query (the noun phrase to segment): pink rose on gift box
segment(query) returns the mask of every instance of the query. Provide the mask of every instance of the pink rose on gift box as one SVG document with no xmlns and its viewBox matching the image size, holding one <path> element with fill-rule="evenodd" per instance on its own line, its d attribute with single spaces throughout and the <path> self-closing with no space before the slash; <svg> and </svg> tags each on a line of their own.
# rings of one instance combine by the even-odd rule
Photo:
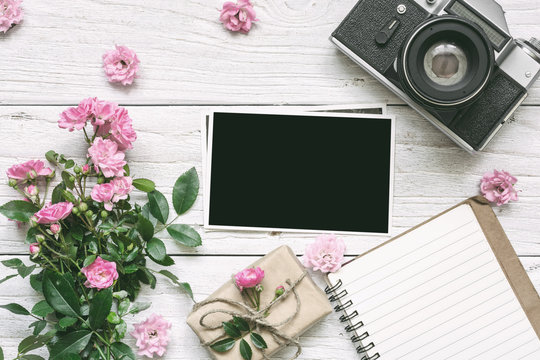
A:
<svg viewBox="0 0 540 360">
<path fill-rule="evenodd" d="M 93 263 L 88 266 L 82 268 L 81 271 L 86 277 L 87 279 L 84 285 L 88 288 L 92 288 L 103 289 L 108 288 L 113 285 L 114 281 L 118 279 L 118 274 L 116 268 L 116 263 L 107 261 L 98 256 Z"/>
<path fill-rule="evenodd" d="M 48 224 L 55 223 L 68 217 L 71 213 L 73 208 L 73 204 L 69 202 L 58 202 L 60 203 L 52 204 L 50 203 L 42 209 L 35 213 L 34 216 L 38 224 Z"/>
<path fill-rule="evenodd" d="M 246 269 L 236 274 L 235 277 L 236 284 L 241 291 L 245 289 L 252 288 L 256 286 L 261 283 L 265 276 L 264 271 L 259 267 L 255 267 L 257 268 L 252 268 Z"/>
<path fill-rule="evenodd" d="M 140 62 L 135 52 L 127 47 L 117 45 L 114 50 L 109 51 L 103 55 L 103 67 L 109 82 L 116 83 L 120 83 L 123 85 L 131 85 L 136 77 Z"/>
<path fill-rule="evenodd" d="M 500 206 L 509 202 L 510 201 L 517 201 L 518 199 L 517 191 L 515 190 L 514 186 L 517 181 L 517 179 L 509 173 L 505 171 L 494 170 L 493 172 L 484 174 L 484 175 L 481 181 L 481 191 L 483 195 L 488 201 L 493 202 Z"/>
<path fill-rule="evenodd" d="M 0 0 L 0 32 L 6 33 L 12 26 L 21 22 L 24 14 L 21 7 L 22 0 Z"/>
<path fill-rule="evenodd" d="M 139 349 L 138 354 L 142 356 L 146 356 L 152 358 L 155 353 L 158 357 L 164 355 L 169 340 L 168 331 L 171 327 L 171 323 L 167 322 L 161 315 L 153 314 L 146 321 L 134 325 L 135 330 L 130 333 L 136 340 L 136 345 Z"/>
<path fill-rule="evenodd" d="M 106 210 L 110 211 L 113 207 L 113 202 L 112 200 L 115 193 L 114 190 L 114 186 L 110 183 L 103 184 L 99 184 L 94 186 L 91 193 L 91 197 L 94 201 L 103 203 Z"/>
<path fill-rule="evenodd" d="M 97 137 L 92 145 L 88 150 L 88 155 L 94 164 L 94 167 L 96 172 L 102 171 L 105 177 L 122 176 L 124 172 L 123 168 L 126 163 L 124 160 L 125 154 L 118 150 L 118 146 L 115 142 L 108 139 L 104 139 Z"/>
<path fill-rule="evenodd" d="M 133 189 L 132 183 L 133 181 L 131 177 L 117 177 L 112 180 L 111 183 L 114 189 L 114 195 L 112 201 L 117 203 L 119 200 L 123 200 L 127 199 L 128 195 Z"/>
<path fill-rule="evenodd" d="M 303 259 L 303 262 L 306 267 L 311 268 L 315 271 L 319 270 L 324 273 L 335 272 L 340 269 L 343 261 L 346 248 L 344 241 L 338 238 L 334 235 L 320 235 L 314 243 L 307 246 L 305 252 Z"/>
<path fill-rule="evenodd" d="M 250 0 L 238 0 L 238 3 L 229 2 L 225 2 L 221 11 L 220 20 L 228 30 L 235 32 L 239 31 L 247 34 L 250 30 L 253 22 L 258 21 L 256 18 L 256 14 Z"/>
<path fill-rule="evenodd" d="M 43 161 L 39 160 L 31 160 L 24 163 L 14 165 L 8 169 L 6 173 L 9 178 L 19 180 L 34 179 L 41 176 L 50 176 L 52 173 L 52 169 L 45 167 Z"/>
</svg>

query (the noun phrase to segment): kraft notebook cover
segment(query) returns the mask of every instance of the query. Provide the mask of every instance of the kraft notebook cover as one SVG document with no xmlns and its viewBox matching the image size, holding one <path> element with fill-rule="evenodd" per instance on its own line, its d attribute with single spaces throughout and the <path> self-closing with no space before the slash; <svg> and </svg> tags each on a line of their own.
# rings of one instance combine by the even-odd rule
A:
<svg viewBox="0 0 540 360">
<path fill-rule="evenodd" d="M 340 318 L 363 360 L 480 359 L 540 359 L 540 298 L 490 206 L 481 196 L 467 200 L 348 262 L 337 272 L 327 276 L 327 292 L 336 304 L 335 310 L 344 312 Z"/>
</svg>

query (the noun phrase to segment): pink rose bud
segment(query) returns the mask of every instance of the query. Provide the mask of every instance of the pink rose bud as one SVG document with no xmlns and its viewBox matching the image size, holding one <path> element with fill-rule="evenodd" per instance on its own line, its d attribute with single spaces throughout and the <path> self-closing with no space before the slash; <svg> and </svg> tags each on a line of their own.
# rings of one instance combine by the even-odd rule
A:
<svg viewBox="0 0 540 360">
<path fill-rule="evenodd" d="M 245 288 L 251 288 L 255 287 L 261 283 L 265 275 L 263 270 L 259 267 L 253 268 L 246 269 L 240 272 L 235 275 L 236 284 L 241 291 Z"/>
<path fill-rule="evenodd" d="M 146 356 L 152 358 L 154 354 L 160 357 L 164 355 L 169 341 L 168 330 L 170 329 L 172 324 L 165 320 L 161 315 L 153 314 L 143 322 L 134 325 L 135 330 L 129 334 L 136 339 L 136 345 L 138 348 L 138 354 L 141 356 Z"/>
<path fill-rule="evenodd" d="M 37 186 L 33 185 L 30 185 L 25 188 L 25 190 L 26 194 L 31 197 L 33 196 L 37 196 L 39 192 L 39 190 Z"/>
<path fill-rule="evenodd" d="M 275 296 L 278 297 L 284 294 L 285 292 L 285 288 L 282 286 L 278 286 L 275 291 Z"/>
<path fill-rule="evenodd" d="M 481 181 L 481 191 L 484 197 L 489 201 L 495 203 L 498 207 L 512 201 L 517 201 L 518 199 L 517 191 L 515 190 L 514 186 L 517 181 L 517 179 L 509 173 L 505 171 L 499 171 L 495 170 L 491 173 L 485 173 Z"/>
<path fill-rule="evenodd" d="M 247 34 L 250 30 L 253 22 L 258 21 L 256 18 L 256 14 L 250 1 L 251 0 L 239 0 L 236 4 L 232 2 L 228 1 L 224 3 L 220 15 L 220 20 L 227 29 L 234 32 L 240 31 Z"/>
<path fill-rule="evenodd" d="M 88 164 L 86 164 L 82 166 L 82 173 L 84 174 L 88 174 L 90 171 L 90 165 Z"/>
<path fill-rule="evenodd" d="M 338 238 L 334 235 L 322 235 L 317 238 L 316 242 L 306 247 L 305 254 L 303 258 L 303 262 L 306 267 L 311 268 L 315 271 L 319 270 L 324 273 L 335 272 L 340 269 L 344 258 L 345 249 L 346 249 L 344 241 Z"/>
<path fill-rule="evenodd" d="M 39 253 L 40 251 L 40 246 L 38 242 L 30 244 L 29 249 L 30 254 L 35 255 Z"/>
<path fill-rule="evenodd" d="M 55 235 L 59 233 L 61 229 L 61 228 L 60 224 L 56 223 L 52 224 L 51 223 L 50 230 L 54 235 Z"/>
<path fill-rule="evenodd" d="M 88 266 L 82 268 L 81 271 L 86 277 L 87 279 L 84 285 L 88 288 L 92 288 L 103 289 L 108 288 L 113 285 L 114 281 L 118 279 L 118 274 L 116 268 L 116 263 L 107 261 L 98 256 L 93 263 Z"/>
<path fill-rule="evenodd" d="M 36 235 L 36 239 L 38 243 L 43 243 L 41 242 L 45 241 L 45 237 L 43 235 L 39 234 L 40 235 Z"/>
</svg>

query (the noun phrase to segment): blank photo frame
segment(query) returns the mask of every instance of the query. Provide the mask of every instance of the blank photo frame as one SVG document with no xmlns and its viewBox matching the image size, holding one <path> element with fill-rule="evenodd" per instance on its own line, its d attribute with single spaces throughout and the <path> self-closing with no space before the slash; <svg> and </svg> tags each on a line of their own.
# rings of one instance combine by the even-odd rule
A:
<svg viewBox="0 0 540 360">
<path fill-rule="evenodd" d="M 259 110 L 238 111 L 228 110 L 212 111 L 206 117 L 208 126 L 203 128 L 203 139 L 208 144 L 205 159 L 205 228 L 211 230 L 243 230 L 375 234 L 388 235 L 390 231 L 393 188 L 394 118 L 386 115 L 334 112 L 327 110 L 308 112 L 263 111 Z"/>
</svg>

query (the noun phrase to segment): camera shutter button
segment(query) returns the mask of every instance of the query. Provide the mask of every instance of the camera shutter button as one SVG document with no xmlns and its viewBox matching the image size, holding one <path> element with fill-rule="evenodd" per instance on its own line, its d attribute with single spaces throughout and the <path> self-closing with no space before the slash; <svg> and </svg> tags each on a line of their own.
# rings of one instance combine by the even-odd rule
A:
<svg viewBox="0 0 540 360">
<path fill-rule="evenodd" d="M 375 40 L 377 44 L 381 45 L 385 45 L 391 38 L 394 33 L 399 26 L 400 22 L 397 18 L 393 17 L 375 36 Z"/>
</svg>

